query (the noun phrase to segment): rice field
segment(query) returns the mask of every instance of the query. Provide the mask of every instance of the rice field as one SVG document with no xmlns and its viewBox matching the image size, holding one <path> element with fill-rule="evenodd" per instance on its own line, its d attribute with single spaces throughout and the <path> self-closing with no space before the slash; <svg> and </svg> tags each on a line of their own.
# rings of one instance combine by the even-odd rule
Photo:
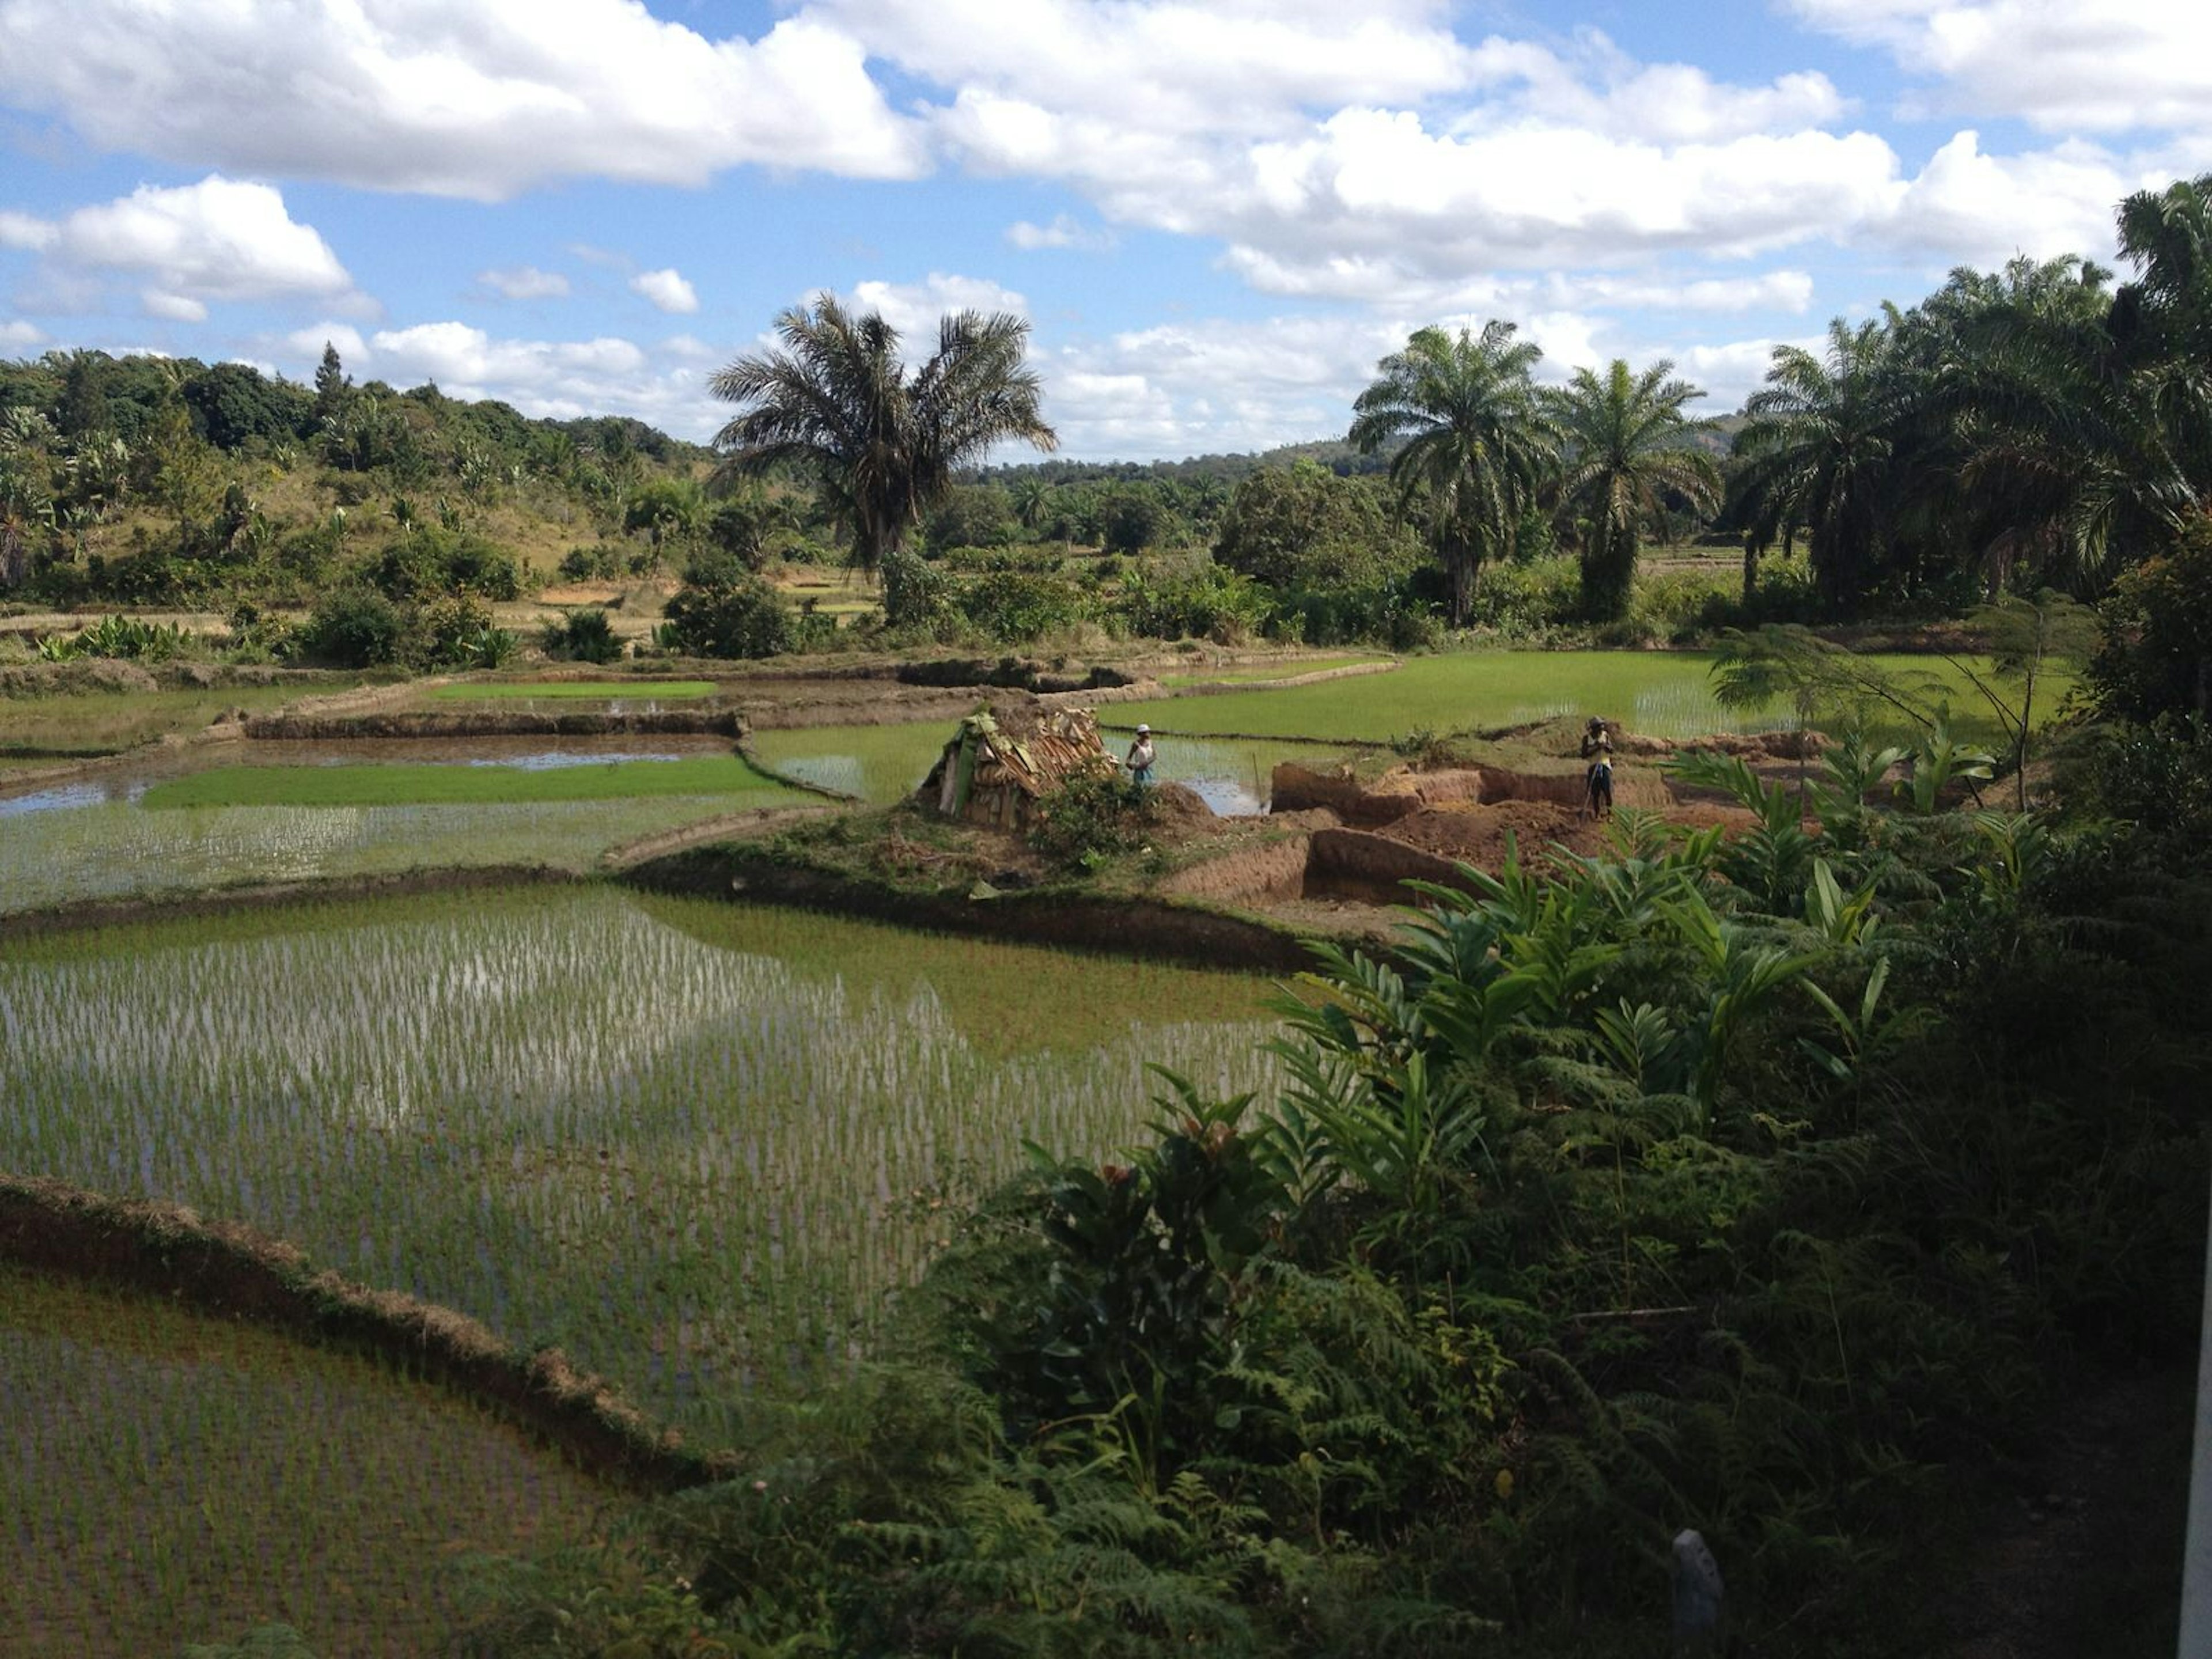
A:
<svg viewBox="0 0 2212 1659">
<path fill-rule="evenodd" d="M 718 689 L 713 682 L 699 680 L 659 680 L 642 679 L 585 681 L 465 682 L 436 686 L 428 692 L 428 699 L 438 702 L 585 701 L 613 701 L 647 707 L 652 703 L 696 700 L 713 696 Z"/>
<path fill-rule="evenodd" d="M 431 1652 L 459 1606 L 465 1554 L 555 1545 L 586 1537 L 598 1525 L 603 1490 L 465 1401 L 380 1364 L 136 1295 L 57 1282 L 0 1267 L 0 1390 L 8 1430 L 0 1445 L 0 1649 L 15 1659 L 79 1659 L 90 1655 L 174 1655 L 182 1643 L 229 1641 L 262 1622 L 294 1625 L 323 1659 Z"/>
<path fill-rule="evenodd" d="M 556 765 L 391 763 L 310 766 L 240 765 L 207 769 L 156 783 L 145 792 L 142 804 L 149 810 L 217 806 L 374 807 L 397 805 L 495 804 L 642 799 L 669 796 L 718 796 L 725 811 L 804 803 L 799 793 L 763 775 L 739 756 L 726 753 L 617 757 L 576 755 Z"/>
<path fill-rule="evenodd" d="M 1118 704 L 1108 712 L 1118 727 L 1144 720 L 1175 732 L 1314 738 L 1376 744 L 1422 728 L 1446 733 L 1512 726 L 1565 715 L 1602 714 L 1638 732 L 1671 738 L 1790 726 L 1796 720 L 1786 701 L 1757 710 L 1723 709 L 1711 696 L 1709 653 L 1665 652 L 1522 652 L 1453 654 L 1410 659 L 1393 672 L 1299 687 Z M 1948 686 L 1962 730 L 1987 738 L 1983 706 L 1955 670 L 1937 657 L 1874 656 L 1868 660 L 1893 672 L 1935 675 Z"/>
<path fill-rule="evenodd" d="M 1162 685 L 1171 689 L 1197 685 L 1273 681 L 1354 666 L 1388 662 L 1389 658 L 1364 655 L 1326 657 L 1239 668 L 1162 674 L 1158 678 Z"/>
<path fill-rule="evenodd" d="M 1224 1092 L 1263 1086 L 1273 1062 L 1259 1050 L 1261 981 L 968 942 L 927 943 L 892 929 L 758 908 L 635 898 L 603 889 L 417 899 L 193 921 L 0 945 L 0 1166 L 250 1221 L 353 1278 L 459 1307 L 524 1346 L 550 1343 L 710 1442 L 749 1389 L 793 1388 L 867 1350 L 891 1295 L 920 1272 L 961 1197 L 1014 1169 L 1024 1142 L 1100 1155 L 1128 1142 L 1149 1112 L 1154 1062 Z"/>
<path fill-rule="evenodd" d="M 581 872 L 592 868 L 607 848 L 732 811 L 730 794 L 441 805 L 204 807 L 156 811 L 125 799 L 54 801 L 52 808 L 0 817 L 0 915 L 82 900 L 173 895 L 257 884 L 493 866 L 538 866 Z"/>
<path fill-rule="evenodd" d="M 929 772 L 951 731 L 946 721 L 867 726 L 837 726 L 756 731 L 747 740 L 763 765 L 781 775 L 881 805 L 892 804 L 912 792 Z M 1156 779 L 1182 782 L 1194 789 L 1219 814 L 1264 811 L 1270 798 L 1270 780 L 1275 762 L 1286 758 L 1311 763 L 1334 756 L 1336 748 L 1278 741 L 1163 737 L 1157 744 Z M 1103 711 L 1119 721 L 1122 705 Z M 1109 747 L 1125 754 L 1127 744 L 1109 741 Z M 1177 708 L 1190 708 L 1200 699 L 1173 704 Z"/>
</svg>

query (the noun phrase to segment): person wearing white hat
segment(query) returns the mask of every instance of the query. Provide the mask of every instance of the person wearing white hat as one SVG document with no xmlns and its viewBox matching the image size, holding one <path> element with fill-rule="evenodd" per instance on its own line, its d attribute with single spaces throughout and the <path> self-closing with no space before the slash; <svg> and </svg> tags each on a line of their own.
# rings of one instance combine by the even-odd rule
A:
<svg viewBox="0 0 2212 1659">
<path fill-rule="evenodd" d="M 1135 739 L 1129 751 L 1127 763 L 1130 769 L 1133 781 L 1140 786 L 1151 786 L 1152 769 L 1156 759 L 1155 750 L 1148 725 L 1140 723 L 1136 728 Z"/>
</svg>

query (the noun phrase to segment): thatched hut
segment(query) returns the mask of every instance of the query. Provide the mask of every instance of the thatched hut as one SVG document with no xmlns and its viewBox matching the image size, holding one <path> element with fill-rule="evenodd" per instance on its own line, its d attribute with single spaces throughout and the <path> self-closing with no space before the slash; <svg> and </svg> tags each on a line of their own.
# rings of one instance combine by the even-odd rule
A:
<svg viewBox="0 0 2212 1659">
<path fill-rule="evenodd" d="M 1095 712 L 1086 709 L 1049 709 L 1031 715 L 1010 713 L 1004 721 L 984 710 L 963 719 L 916 795 L 941 814 L 1008 830 L 1025 829 L 1033 820 L 1038 802 L 1058 786 L 1075 777 L 1113 775 L 1117 763 L 1103 745 Z"/>
</svg>

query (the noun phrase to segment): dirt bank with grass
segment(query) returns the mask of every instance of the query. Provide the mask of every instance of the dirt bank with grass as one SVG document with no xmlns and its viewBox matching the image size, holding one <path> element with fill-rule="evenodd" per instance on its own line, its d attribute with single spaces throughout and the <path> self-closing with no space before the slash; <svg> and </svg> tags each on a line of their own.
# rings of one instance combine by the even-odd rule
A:
<svg viewBox="0 0 2212 1659">
<path fill-rule="evenodd" d="M 901 887 L 797 859 L 788 848 L 759 849 L 726 842 L 640 861 L 623 872 L 622 880 L 650 890 L 706 896 L 731 897 L 855 916 L 927 930 L 1073 950 L 1188 963 L 1196 966 L 1274 974 L 1300 973 L 1312 963 L 1308 933 L 1260 916 L 1233 914 L 1192 899 L 1164 895 L 1098 893 L 1057 885 L 969 896 L 972 892 Z"/>
<path fill-rule="evenodd" d="M 554 866 L 506 865 L 419 870 L 396 874 L 345 876 L 276 883 L 254 883 L 181 894 L 77 901 L 46 908 L 0 914 L 0 940 L 251 909 L 276 908 L 303 902 L 331 902 L 475 890 L 530 884 L 572 885 L 589 878 Z"/>
<path fill-rule="evenodd" d="M 486 1405 L 562 1450 L 600 1479 L 662 1492 L 726 1478 L 731 1471 L 631 1407 L 603 1379 L 574 1370 L 556 1349 L 526 1353 L 463 1314 L 402 1293 L 377 1291 L 315 1267 L 298 1249 L 238 1224 L 208 1220 L 185 1207 L 115 1199 L 56 1181 L 0 1173 L 0 1257 L 35 1271 L 129 1286 L 220 1316 L 241 1319 L 346 1349 L 370 1353 Z"/>
</svg>

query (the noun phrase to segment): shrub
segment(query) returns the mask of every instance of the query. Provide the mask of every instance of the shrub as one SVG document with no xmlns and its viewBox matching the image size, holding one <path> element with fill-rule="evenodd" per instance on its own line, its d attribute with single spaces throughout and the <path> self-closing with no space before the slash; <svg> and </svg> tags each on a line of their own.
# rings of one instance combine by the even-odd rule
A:
<svg viewBox="0 0 2212 1659">
<path fill-rule="evenodd" d="M 304 655 L 341 667 L 364 668 L 399 661 L 406 630 L 405 622 L 398 608 L 385 595 L 369 588 L 343 589 L 319 600 L 297 636 Z"/>
<path fill-rule="evenodd" d="M 1123 778 L 1117 772 L 1073 777 L 1047 795 L 1028 836 L 1032 846 L 1065 866 L 1091 870 L 1111 856 L 1135 850 L 1159 817 L 1158 802 L 1152 789 Z"/>
<path fill-rule="evenodd" d="M 405 654 L 424 667 L 495 668 L 512 659 L 519 644 L 512 632 L 495 627 L 489 610 L 472 596 L 458 595 L 435 601 L 422 612 L 408 641 Z"/>
<path fill-rule="evenodd" d="M 392 599 L 420 599 L 439 594 L 464 592 L 496 602 L 513 601 L 521 592 L 520 570 L 513 556 L 477 535 L 420 525 L 386 548 L 372 572 L 373 584 Z"/>
<path fill-rule="evenodd" d="M 589 608 L 570 612 L 564 619 L 547 624 L 543 637 L 543 648 L 550 654 L 595 664 L 611 663 L 622 657 L 623 647 L 605 609 Z"/>
<path fill-rule="evenodd" d="M 793 649 L 793 615 L 768 583 L 747 572 L 732 577 L 726 570 L 710 569 L 703 584 L 696 577 L 667 602 L 665 627 L 655 635 L 686 654 L 737 659 L 762 658 Z"/>
<path fill-rule="evenodd" d="M 977 629 L 994 640 L 1009 642 L 1027 641 L 1086 619 L 1090 608 L 1079 587 L 1060 577 L 1028 574 L 1009 570 L 994 572 L 980 578 L 958 597 L 958 606 Z"/>
</svg>

